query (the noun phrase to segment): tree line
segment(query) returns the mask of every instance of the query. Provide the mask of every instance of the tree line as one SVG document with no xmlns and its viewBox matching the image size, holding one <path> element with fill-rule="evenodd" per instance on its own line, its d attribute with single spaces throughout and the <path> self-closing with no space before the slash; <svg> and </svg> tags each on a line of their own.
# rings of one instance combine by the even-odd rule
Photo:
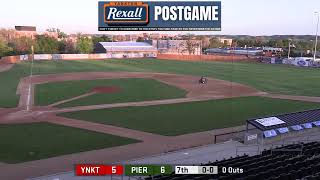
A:
<svg viewBox="0 0 320 180">
<path fill-rule="evenodd" d="M 290 40 L 291 48 L 293 44 L 295 48 L 303 50 L 312 50 L 314 47 L 314 42 L 309 40 L 303 40 L 295 39 L 291 40 L 287 39 L 275 39 L 265 40 L 257 39 L 247 38 L 245 39 L 233 39 L 232 47 L 275 47 L 287 49 L 289 46 L 289 42 Z M 211 48 L 226 47 L 230 47 L 230 45 L 225 44 L 222 42 L 217 38 L 211 38 L 209 47 Z"/>
<path fill-rule="evenodd" d="M 12 31 L 3 29 L 0 30 L 0 57 L 13 55 L 30 54 L 32 53 L 32 45 L 34 50 L 34 53 L 39 54 L 60 54 L 64 53 L 68 54 L 79 53 L 87 54 L 89 53 L 93 53 L 95 43 L 103 41 L 111 41 L 110 37 L 104 36 L 97 36 L 89 37 L 81 34 L 77 34 L 77 36 L 74 41 L 68 38 L 66 34 L 62 32 L 58 29 L 52 29 L 54 28 L 46 30 L 49 32 L 58 32 L 58 39 L 47 35 L 37 35 L 33 38 L 23 36 L 21 37 L 12 37 Z"/>
<path fill-rule="evenodd" d="M 249 37 L 238 39 L 233 39 L 232 45 L 229 45 L 222 42 L 217 38 L 214 37 L 210 39 L 209 43 L 208 48 L 217 48 L 238 47 L 267 47 L 282 48 L 283 50 L 282 54 L 280 55 L 284 56 L 287 55 L 289 47 L 289 43 L 291 50 L 290 55 L 294 57 L 297 56 L 312 56 L 314 47 L 314 41 L 310 40 L 300 39 L 271 39 L 255 38 Z"/>
<path fill-rule="evenodd" d="M 99 42 L 108 42 L 113 41 L 107 36 L 96 36 L 98 35 L 89 36 L 78 34 L 72 41 L 67 35 L 59 29 L 51 28 L 46 30 L 49 32 L 54 32 L 58 34 L 58 39 L 47 35 L 37 35 L 33 38 L 25 37 L 14 37 L 14 30 L 0 29 L 0 57 L 4 56 L 26 54 L 31 54 L 31 47 L 34 46 L 34 53 L 39 54 L 56 54 L 64 53 L 68 54 L 79 53 L 93 53 L 94 45 Z M 187 34 L 187 35 L 182 36 L 182 39 L 189 39 L 201 40 L 201 45 L 202 50 L 209 48 L 243 47 L 276 47 L 285 49 L 281 55 L 286 55 L 290 43 L 292 48 L 291 53 L 292 56 L 298 56 L 302 55 L 311 56 L 313 52 L 314 45 L 313 36 L 264 36 L 260 37 L 248 36 L 230 36 L 233 40 L 231 45 L 226 43 L 221 42 L 219 38 L 215 36 L 211 36 Z M 200 45 L 192 45 L 187 43 L 185 47 L 189 52 L 194 51 L 191 47 Z M 143 41 L 146 39 L 139 37 L 137 41 Z M 229 39 L 229 36 L 225 37 Z"/>
</svg>

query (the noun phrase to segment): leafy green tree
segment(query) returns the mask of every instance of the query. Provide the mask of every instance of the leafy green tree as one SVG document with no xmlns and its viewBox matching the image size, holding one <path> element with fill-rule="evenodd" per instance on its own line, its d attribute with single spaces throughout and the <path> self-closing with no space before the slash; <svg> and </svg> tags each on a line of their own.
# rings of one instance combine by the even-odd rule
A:
<svg viewBox="0 0 320 180">
<path fill-rule="evenodd" d="M 66 49 L 66 44 L 64 40 L 62 41 L 58 41 L 58 49 L 59 53 L 65 53 Z"/>
<path fill-rule="evenodd" d="M 67 34 L 62 31 L 59 29 L 57 29 L 58 37 L 59 39 L 63 39 L 67 38 Z"/>
<path fill-rule="evenodd" d="M 63 41 L 64 45 L 64 51 L 63 53 L 71 54 L 76 53 L 76 50 L 75 43 L 70 40 L 65 40 Z"/>
<path fill-rule="evenodd" d="M 275 40 L 275 44 L 272 45 L 272 47 L 281 47 L 279 48 L 284 47 L 284 42 L 281 40 Z"/>
<path fill-rule="evenodd" d="M 35 53 L 42 54 L 52 54 L 59 53 L 60 44 L 58 40 L 52 37 L 51 37 L 44 35 L 37 35 L 36 38 Z"/>
<path fill-rule="evenodd" d="M 136 41 L 137 42 L 144 42 L 146 40 L 142 37 L 138 37 Z"/>
<path fill-rule="evenodd" d="M 13 48 L 9 47 L 7 43 L 4 39 L 0 38 L 0 58 L 4 56 L 10 55 L 11 52 L 12 54 Z"/>
<path fill-rule="evenodd" d="M 93 44 L 92 39 L 91 39 L 87 37 L 80 37 L 78 40 L 78 41 L 76 45 L 76 49 L 78 53 L 88 54 L 93 52 Z"/>
<path fill-rule="evenodd" d="M 183 48 L 182 53 L 187 51 L 190 54 L 195 54 L 195 53 L 198 47 L 199 49 L 200 45 L 197 41 L 193 41 L 189 39 L 190 40 L 185 41 L 180 43 L 179 46 Z"/>
<path fill-rule="evenodd" d="M 35 45 L 35 41 L 32 39 L 28 37 L 22 37 L 15 39 L 12 43 L 8 44 L 13 48 L 15 54 L 29 54 L 33 53 L 31 51 L 31 46 L 34 46 Z"/>
<path fill-rule="evenodd" d="M 215 38 L 211 38 L 209 42 L 209 47 L 212 48 L 216 48 L 225 47 L 225 44 L 221 42 L 220 41 L 219 39 Z"/>
<path fill-rule="evenodd" d="M 92 39 L 93 44 L 95 44 L 101 42 L 111 42 L 112 41 L 111 38 L 105 35 L 101 35 L 103 36 L 93 36 Z"/>
<path fill-rule="evenodd" d="M 201 40 L 202 46 L 203 49 L 207 49 L 210 45 L 210 38 L 205 36 L 201 36 L 197 39 L 200 40 Z"/>
<path fill-rule="evenodd" d="M 61 39 L 65 39 L 67 36 L 67 34 L 62 31 L 58 28 L 50 28 L 45 31 L 52 32 L 56 32 L 58 34 L 58 38 Z"/>
</svg>

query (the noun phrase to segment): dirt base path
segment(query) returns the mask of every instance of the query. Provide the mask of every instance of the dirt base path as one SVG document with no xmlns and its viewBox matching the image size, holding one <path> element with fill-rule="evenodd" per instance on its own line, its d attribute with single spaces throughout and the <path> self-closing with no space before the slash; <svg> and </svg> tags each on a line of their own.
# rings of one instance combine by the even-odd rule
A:
<svg viewBox="0 0 320 180">
<path fill-rule="evenodd" d="M 185 98 L 175 99 L 157 100 L 149 101 L 135 102 L 121 103 L 105 104 L 97 105 L 81 106 L 73 107 L 61 108 L 47 109 L 49 110 L 42 109 L 36 110 L 38 109 L 34 109 L 34 112 L 43 113 L 57 113 L 72 112 L 86 110 L 106 109 L 113 108 L 123 107 L 142 106 L 160 105 L 169 104 L 184 103 L 189 102 L 204 101 L 211 100 L 224 99 L 226 98 L 208 97 L 200 97 L 196 98 Z"/>
<path fill-rule="evenodd" d="M 14 65 L 15 64 L 0 64 L 0 72 L 2 72 L 10 70 Z"/>
<path fill-rule="evenodd" d="M 51 115 L 45 115 L 45 118 L 51 119 L 48 122 L 61 125 L 72 127 L 94 131 L 124 137 L 128 137 L 146 142 L 150 142 L 155 141 L 164 140 L 167 138 L 166 137 L 159 135 L 154 134 L 125 128 L 118 127 L 109 125 L 96 123 L 87 121 L 78 120 Z"/>
<path fill-rule="evenodd" d="M 74 97 L 69 99 L 64 99 L 66 100 L 59 101 L 55 103 L 49 105 L 47 106 L 52 107 L 65 103 L 75 100 L 90 96 L 96 94 L 96 92 L 88 92 L 90 93 L 86 93 L 79 96 Z"/>
<path fill-rule="evenodd" d="M 320 103 L 320 97 L 303 96 L 297 96 L 289 95 L 273 94 L 264 94 L 266 95 L 262 95 L 260 96 L 271 98 L 279 99 L 294 100 L 300 101 L 311 102 L 315 102 Z"/>
</svg>

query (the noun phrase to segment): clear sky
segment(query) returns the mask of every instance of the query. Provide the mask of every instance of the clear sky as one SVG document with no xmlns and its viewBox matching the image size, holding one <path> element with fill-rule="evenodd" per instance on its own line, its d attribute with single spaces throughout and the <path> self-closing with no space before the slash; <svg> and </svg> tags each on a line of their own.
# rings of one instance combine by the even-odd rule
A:
<svg viewBox="0 0 320 180">
<path fill-rule="evenodd" d="M 222 4 L 222 32 L 209 32 L 215 34 L 237 34 L 260 35 L 290 34 L 301 35 L 315 35 L 316 19 L 315 11 L 320 11 L 320 0 L 221 0 Z M 49 27 L 57 27 L 68 33 L 75 33 L 79 32 L 88 33 L 98 33 L 97 29 L 98 17 L 98 0 L 0 0 L 0 27 L 12 28 L 16 25 L 30 25 L 37 26 L 38 30 L 43 31 Z"/>
</svg>

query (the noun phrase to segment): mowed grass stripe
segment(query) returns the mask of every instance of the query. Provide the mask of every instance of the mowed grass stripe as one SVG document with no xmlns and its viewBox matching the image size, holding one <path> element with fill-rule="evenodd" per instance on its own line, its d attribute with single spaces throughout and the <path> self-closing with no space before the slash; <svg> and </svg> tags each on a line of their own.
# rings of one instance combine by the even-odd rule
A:
<svg viewBox="0 0 320 180">
<path fill-rule="evenodd" d="M 247 119 L 284 113 L 287 112 L 292 112 L 310 109 L 319 108 L 320 104 L 297 101 L 275 99 L 260 97 L 243 97 L 239 98 L 217 100 L 165 105 L 159 105 L 143 107 L 111 108 L 113 109 L 91 110 L 58 114 L 60 116 L 111 125 L 133 129 L 153 133 L 164 135 L 171 136 L 217 129 L 244 125 Z"/>
<path fill-rule="evenodd" d="M 0 162 L 11 163 L 17 163 L 41 159 L 74 153 L 119 146 L 139 142 L 136 140 L 106 134 L 80 129 L 46 123 L 32 123 L 29 124 L 0 125 L 0 147 Z"/>
<path fill-rule="evenodd" d="M 152 79 L 132 78 L 124 79 L 109 79 L 72 81 L 60 82 L 55 82 L 36 85 L 35 92 L 35 99 L 36 105 L 48 105 L 60 101 L 75 97 L 89 92 L 95 87 L 111 87 L 115 86 L 120 88 L 120 92 L 106 93 L 99 93 L 62 104 L 61 104 L 56 107 L 68 107 L 89 105 L 106 104 L 126 102 L 134 102 L 152 100 L 169 99 L 178 98 L 182 98 L 186 96 L 186 91 L 173 86 L 168 85 Z"/>
</svg>

